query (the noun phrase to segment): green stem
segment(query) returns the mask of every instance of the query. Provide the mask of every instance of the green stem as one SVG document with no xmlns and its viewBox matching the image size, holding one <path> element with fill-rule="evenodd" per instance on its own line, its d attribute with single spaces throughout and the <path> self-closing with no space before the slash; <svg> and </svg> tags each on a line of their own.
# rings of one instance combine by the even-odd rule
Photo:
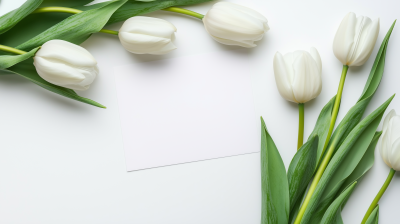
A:
<svg viewBox="0 0 400 224">
<path fill-rule="evenodd" d="M 76 14 L 83 12 L 83 11 L 76 9 L 64 7 L 41 7 L 43 8 L 39 8 L 33 11 L 32 14 L 40 13 L 57 12 L 65 13 Z M 109 30 L 105 29 L 101 29 L 99 32 L 116 35 L 118 35 L 118 31 Z"/>
<path fill-rule="evenodd" d="M 176 7 L 168 7 L 170 8 L 166 8 L 162 10 L 167 11 L 175 12 L 188 15 L 194 17 L 201 19 L 205 18 L 204 17 L 204 15 L 185 9 Z"/>
<path fill-rule="evenodd" d="M 391 169 L 387 178 L 380 190 L 374 199 L 367 211 L 363 219 L 361 224 L 365 224 L 370 215 L 373 211 L 377 205 L 380 199 L 381 198 L 388 187 L 396 171 L 393 169 Z"/>
<path fill-rule="evenodd" d="M 299 148 L 303 145 L 304 133 L 304 103 L 300 103 L 298 104 L 299 112 L 299 121 L 298 138 L 298 142 L 297 149 L 301 149 Z"/>
<path fill-rule="evenodd" d="M 294 224 L 300 224 L 303 216 L 319 181 L 321 178 L 334 152 L 335 146 L 333 143 L 328 150 L 322 161 L 320 166 L 319 166 L 305 199 L 299 211 Z M 332 111 L 332 115 L 329 129 L 328 133 L 323 150 L 321 155 L 324 155 L 327 146 L 334 128 L 339 109 L 345 80 L 348 69 L 348 65 L 343 65 L 341 77 L 336 97 L 334 106 Z"/>
<path fill-rule="evenodd" d="M 27 53 L 27 52 L 17 49 L 3 45 L 0 45 L 0 50 L 3 51 L 12 53 L 21 55 Z"/>
</svg>

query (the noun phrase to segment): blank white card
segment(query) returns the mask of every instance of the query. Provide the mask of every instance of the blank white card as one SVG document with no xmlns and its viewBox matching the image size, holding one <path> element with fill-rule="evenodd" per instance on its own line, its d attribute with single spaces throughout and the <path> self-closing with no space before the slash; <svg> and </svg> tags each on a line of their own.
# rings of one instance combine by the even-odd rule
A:
<svg viewBox="0 0 400 224">
<path fill-rule="evenodd" d="M 163 60 L 126 65 L 115 68 L 117 92 L 127 169 L 131 171 L 230 156 L 258 152 L 260 145 L 260 128 L 259 119 L 256 117 L 252 94 L 250 65 L 246 56 L 234 51 L 189 56 Z"/>
</svg>

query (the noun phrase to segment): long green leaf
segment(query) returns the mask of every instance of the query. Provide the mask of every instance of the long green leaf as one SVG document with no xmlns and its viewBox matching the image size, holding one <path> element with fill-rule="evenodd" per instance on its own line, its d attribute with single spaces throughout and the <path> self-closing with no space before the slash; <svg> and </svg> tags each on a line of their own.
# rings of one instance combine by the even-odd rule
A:
<svg viewBox="0 0 400 224">
<path fill-rule="evenodd" d="M 390 103 L 394 96 L 392 96 L 383 104 L 359 123 L 357 125 L 349 134 L 343 142 L 329 163 L 318 184 L 312 196 L 304 214 L 303 218 L 301 223 L 305 224 L 309 224 L 312 217 L 317 209 L 319 205 L 319 201 L 323 195 L 325 190 L 337 171 L 340 171 L 341 164 L 354 154 L 358 155 L 360 153 L 353 153 L 351 149 L 354 147 L 358 147 L 364 144 L 360 141 L 363 139 L 367 140 L 369 145 L 376 130 L 380 122 L 384 112 Z M 348 156 L 349 152 L 351 154 Z M 368 141 L 368 137 L 370 140 Z M 359 141 L 357 140 L 362 139 Z"/>
<path fill-rule="evenodd" d="M 287 175 L 289 187 L 290 210 L 292 210 L 296 203 L 302 195 L 313 175 L 316 165 L 317 152 L 318 146 L 318 137 L 319 136 L 315 135 L 304 144 L 297 152 L 293 158 L 290 164 Z"/>
<path fill-rule="evenodd" d="M 329 130 L 330 122 L 331 120 L 333 107 L 335 102 L 336 96 L 334 96 L 323 108 L 320 113 L 315 126 L 312 133 L 310 134 L 309 139 L 313 137 L 311 136 L 318 135 L 320 139 L 326 139 Z M 320 161 L 322 154 L 323 149 L 325 142 L 325 141 L 321 140 L 323 141 L 319 141 L 316 159 L 318 161 Z"/>
<path fill-rule="evenodd" d="M 204 2 L 213 1 L 211 0 L 158 0 L 150 2 L 145 2 L 129 1 L 122 7 L 118 10 L 113 15 L 110 19 L 107 24 L 110 24 L 126 20 L 131 17 L 144 14 L 155 11 L 174 6 L 180 6 L 191 5 L 200 3 Z"/>
<path fill-rule="evenodd" d="M 70 17 L 72 14 L 62 13 L 56 13 L 44 13 L 30 14 L 21 21 L 14 27 L 7 32 L 1 35 L 0 44 L 8 46 L 15 47 L 39 35 L 43 32 Z M 123 5 L 115 12 L 107 23 L 108 24 L 123 21 L 131 17 L 148 13 L 169 7 L 179 5 L 181 6 L 195 4 L 209 1 L 211 0 L 158 0 L 150 2 L 139 2 L 130 0 Z M 40 7 L 47 6 L 62 6 L 75 8 L 84 11 L 100 8 L 110 3 L 108 1 L 87 6 L 83 6 L 88 3 L 87 0 L 45 0 Z M 81 42 L 87 39 L 83 38 L 82 38 Z"/>
<path fill-rule="evenodd" d="M 39 6 L 42 7 L 56 6 L 61 7 L 72 7 L 72 8 L 85 5 L 93 1 L 94 0 L 43 0 L 43 3 Z"/>
<path fill-rule="evenodd" d="M 359 158 L 356 154 L 363 150 L 360 146 L 360 141 L 369 141 L 365 139 L 365 133 L 359 138 L 353 147 L 345 160 L 342 164 L 338 171 L 337 170 L 329 183 L 327 188 L 324 192 L 324 194 L 319 201 L 319 204 L 310 221 L 310 224 L 319 223 L 328 208 L 331 204 L 338 196 L 342 192 L 347 188 L 353 183 L 362 177 L 372 166 L 374 162 L 374 153 L 375 147 L 382 132 L 376 132 L 373 138 L 366 151 L 358 163 Z M 353 169 L 355 163 L 357 163 L 356 167 L 357 168 Z M 348 176 L 346 175 L 350 172 L 352 173 Z"/>
<path fill-rule="evenodd" d="M 39 48 L 36 48 L 27 53 L 22 55 L 1 55 L 0 58 L 0 69 L 3 69 L 8 68 L 18 63 L 33 57 Z"/>
<path fill-rule="evenodd" d="M 366 224 L 378 224 L 379 218 L 379 206 L 378 204 L 368 218 L 366 222 Z"/>
<path fill-rule="evenodd" d="M 350 196 L 357 182 L 354 182 L 353 184 L 348 187 L 345 191 L 341 193 L 339 197 L 330 205 L 322 219 L 323 220 L 319 223 L 322 224 L 342 224 L 343 222 L 341 215 L 341 212 L 343 204 Z"/>
<path fill-rule="evenodd" d="M 396 21 L 395 21 L 387 33 L 378 52 L 373 66 L 360 98 L 356 104 L 351 108 L 335 130 L 329 143 L 328 148 L 333 147 L 335 151 L 338 149 L 349 134 L 360 121 L 368 105 L 375 93 L 378 87 L 384 72 L 385 59 L 388 42 Z M 321 199 L 319 197 L 316 208 L 313 212 L 313 216 L 308 220 L 310 224 L 319 223 L 327 208 L 335 198 L 338 191 L 347 177 L 358 163 L 360 157 L 357 157 L 353 160 L 348 162 L 352 164 L 347 167 L 347 162 L 342 167 L 347 170 L 343 175 L 334 177 Z M 364 142 L 356 145 L 358 150 L 351 150 L 358 152 L 359 156 L 364 154 L 368 147 L 373 135 L 371 131 L 364 139 L 370 142 L 366 143 Z"/>
<path fill-rule="evenodd" d="M 390 36 L 395 25 L 396 21 L 394 21 L 391 27 L 383 40 L 379 50 L 376 57 L 363 91 L 357 103 L 351 108 L 335 130 L 333 134 L 329 143 L 328 148 L 333 146 L 336 150 L 344 140 L 345 138 L 358 123 L 361 119 L 368 105 L 375 93 L 379 85 L 383 75 L 385 63 L 386 52 Z"/>
<path fill-rule="evenodd" d="M 262 213 L 261 224 L 287 224 L 289 216 L 289 192 L 288 183 L 286 177 L 286 172 L 284 164 L 277 148 L 270 135 L 267 130 L 265 123 L 261 116 L 261 121 L 262 125 L 261 130 L 261 169 L 262 191 Z"/>
<path fill-rule="evenodd" d="M 27 0 L 23 5 L 16 9 L 0 17 L 0 34 L 7 32 L 9 30 L 33 11 L 42 3 L 42 0 Z"/>
<path fill-rule="evenodd" d="M 10 72 L 19 75 L 40 86 L 43 88 L 63 96 L 72 99 L 101 108 L 106 108 L 106 107 L 94 101 L 77 95 L 73 90 L 58 86 L 50 83 L 41 78 L 37 73 L 35 68 L 33 65 L 33 59 L 28 59 L 24 61 L 3 71 L 8 72 Z"/>
<path fill-rule="evenodd" d="M 85 40 L 93 33 L 100 31 L 104 26 L 115 11 L 128 0 L 120 0 L 118 1 L 111 1 L 107 4 L 100 8 L 87 11 L 71 16 L 35 37 L 24 43 L 16 47 L 17 48 L 23 50 L 31 50 L 31 49 L 42 45 L 46 42 L 53 39 L 60 39 L 68 41 L 72 43 L 79 44 Z"/>
</svg>

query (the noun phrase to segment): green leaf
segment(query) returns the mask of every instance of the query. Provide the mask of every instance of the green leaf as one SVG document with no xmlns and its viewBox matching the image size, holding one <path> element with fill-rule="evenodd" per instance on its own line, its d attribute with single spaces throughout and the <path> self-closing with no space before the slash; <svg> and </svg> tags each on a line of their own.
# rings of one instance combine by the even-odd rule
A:
<svg viewBox="0 0 400 224">
<path fill-rule="evenodd" d="M 319 223 L 321 224 L 343 224 L 343 221 L 341 216 L 341 212 L 343 204 L 350 196 L 357 182 L 354 182 L 353 184 L 348 187 L 345 191 L 341 193 L 337 199 L 330 205 L 322 219 L 323 220 Z"/>
<path fill-rule="evenodd" d="M 293 209 L 297 201 L 301 199 L 302 194 L 307 187 L 313 175 L 316 166 L 316 162 L 318 145 L 318 137 L 319 136 L 315 135 L 304 144 L 297 152 L 293 158 L 290 164 L 287 175 L 289 187 L 290 210 Z"/>
<path fill-rule="evenodd" d="M 37 36 L 22 44 L 15 48 L 23 50 L 28 50 L 42 45 L 46 42 L 53 39 L 60 39 L 68 41 L 72 43 L 79 44 L 85 40 L 93 33 L 95 33 L 101 30 L 107 22 L 110 17 L 118 8 L 124 4 L 128 0 L 122 0 L 118 1 L 111 1 L 107 4 L 100 8 L 91 10 L 76 14 L 71 16 L 47 30 Z"/>
<path fill-rule="evenodd" d="M 71 14 L 63 13 L 57 13 L 53 12 L 51 13 L 44 13 L 30 14 L 17 24 L 17 25 L 7 32 L 1 35 L 0 44 L 8 46 L 15 47 L 37 36 L 48 29 L 68 18 L 72 15 Z M 172 6 L 181 6 L 195 4 L 209 1 L 211 0 L 160 0 L 149 2 L 139 2 L 131 0 L 120 7 L 111 17 L 107 24 L 123 21 L 131 17 L 148 13 Z M 110 3 L 108 1 L 87 6 L 83 6 L 89 2 L 86 0 L 45 0 L 40 7 L 47 6 L 62 6 L 75 8 L 84 11 L 100 8 Z M 90 36 L 87 36 L 86 39 L 82 38 L 81 43 Z"/>
<path fill-rule="evenodd" d="M 349 153 L 339 169 L 336 172 L 329 183 L 327 188 L 324 192 L 324 194 L 319 201 L 319 204 L 317 209 L 314 213 L 310 221 L 310 224 L 319 223 L 328 208 L 331 204 L 337 197 L 341 193 L 353 183 L 363 176 L 372 166 L 374 162 L 374 153 L 375 147 L 382 132 L 376 132 L 371 142 L 359 162 L 358 163 L 359 158 L 356 154 L 364 150 L 359 143 L 361 141 L 369 141 L 365 139 L 365 133 L 359 138 Z M 357 168 L 353 169 L 355 163 L 357 163 L 356 167 Z M 349 171 L 351 174 L 346 177 Z"/>
<path fill-rule="evenodd" d="M 23 5 L 16 9 L 0 17 L 0 34 L 7 32 L 9 30 L 38 7 L 42 2 L 42 0 L 27 0 Z"/>
<path fill-rule="evenodd" d="M 368 218 L 366 222 L 366 224 L 378 224 L 379 218 L 379 206 L 378 204 Z"/>
<path fill-rule="evenodd" d="M 286 177 L 286 172 L 284 164 L 277 148 L 266 128 L 263 118 L 261 117 L 262 128 L 261 129 L 261 169 L 262 191 L 262 213 L 261 224 L 287 224 L 289 216 L 289 192 L 288 183 Z"/>
<path fill-rule="evenodd" d="M 307 223 L 308 224 L 315 212 L 318 208 L 320 200 L 331 182 L 332 178 L 336 178 L 336 173 L 345 172 L 343 175 L 347 177 L 351 174 L 355 167 L 351 162 L 353 156 L 359 157 L 365 154 L 359 152 L 363 150 L 351 150 L 354 148 L 358 148 L 362 149 L 366 144 L 362 140 L 368 141 L 367 146 L 369 145 L 387 107 L 390 103 L 394 96 L 392 96 L 383 104 L 359 123 L 357 125 L 349 134 L 345 139 L 329 163 L 318 184 L 312 196 L 302 219 L 303 224 Z M 347 163 L 351 163 L 353 168 L 349 168 L 344 165 L 342 166 L 343 162 Z"/>
<path fill-rule="evenodd" d="M 131 17 L 148 13 L 166 8 L 174 6 L 182 6 L 196 4 L 210 1 L 212 0 L 155 0 L 157 1 L 147 2 L 129 1 L 122 7 L 116 11 L 110 19 L 107 24 L 110 24 L 126 20 Z"/>
<path fill-rule="evenodd" d="M 24 61 L 7 69 L 0 69 L 0 71 L 10 72 L 19 75 L 40 86 L 48 90 L 68 98 L 72 99 L 101 108 L 106 108 L 106 107 L 94 101 L 77 95 L 73 90 L 58 86 L 50 83 L 41 78 L 37 73 L 35 68 L 33 64 L 33 59 L 28 59 Z"/>
<path fill-rule="evenodd" d="M 395 21 L 387 33 L 378 52 L 373 66 L 361 96 L 357 103 L 351 108 L 335 130 L 331 138 L 327 148 L 333 148 L 335 151 L 339 149 L 341 145 L 349 134 L 360 121 L 368 105 L 379 86 L 384 71 L 385 59 L 388 42 L 396 21 Z M 346 176 L 354 168 L 359 158 L 358 156 L 355 160 L 351 161 L 353 164 L 342 177 L 336 177 L 325 192 L 322 198 L 318 198 L 316 204 L 312 217 L 308 220 L 310 224 L 319 223 L 325 211 L 334 199 L 339 189 L 342 185 Z M 366 151 L 370 141 L 374 135 L 371 131 L 365 138 L 365 140 L 369 140 L 368 144 L 364 143 L 362 144 L 358 144 L 359 149 L 353 150 L 361 154 Z M 345 164 L 342 169 L 347 168 Z"/>
<path fill-rule="evenodd" d="M 317 161 L 320 161 L 322 154 L 323 149 L 327 135 L 329 130 L 333 107 L 335 102 L 336 96 L 334 96 L 323 108 L 320 113 L 313 131 L 309 137 L 309 141 L 314 135 L 318 135 L 320 140 L 318 144 L 317 156 L 316 157 Z"/>
<path fill-rule="evenodd" d="M 4 69 L 12 66 L 29 58 L 33 57 L 39 48 L 40 47 L 38 47 L 25 54 L 19 55 L 1 55 L 0 58 L 0 69 Z"/>
<path fill-rule="evenodd" d="M 375 134 L 367 150 L 361 160 L 356 167 L 349 177 L 347 177 L 343 184 L 341 188 L 338 192 L 342 192 L 345 188 L 349 187 L 349 185 L 355 181 L 358 181 L 364 174 L 370 170 L 374 163 L 374 154 L 376 146 L 380 137 L 382 133 L 382 131 L 378 131 L 380 132 L 375 132 Z"/>
<path fill-rule="evenodd" d="M 394 21 L 391 27 L 388 31 L 382 43 L 375 59 L 374 63 L 363 91 L 358 101 L 349 111 L 343 119 L 335 130 L 333 134 L 329 143 L 328 148 L 333 146 L 336 150 L 344 140 L 345 138 L 350 132 L 358 123 L 361 119 L 370 101 L 374 95 L 379 85 L 383 75 L 385 63 L 386 52 L 390 36 L 395 25 L 396 21 Z"/>
<path fill-rule="evenodd" d="M 43 3 L 39 6 L 42 7 L 56 6 L 61 7 L 68 7 L 73 8 L 78 6 L 82 6 L 87 4 L 93 1 L 94 0 L 43 0 Z"/>
</svg>

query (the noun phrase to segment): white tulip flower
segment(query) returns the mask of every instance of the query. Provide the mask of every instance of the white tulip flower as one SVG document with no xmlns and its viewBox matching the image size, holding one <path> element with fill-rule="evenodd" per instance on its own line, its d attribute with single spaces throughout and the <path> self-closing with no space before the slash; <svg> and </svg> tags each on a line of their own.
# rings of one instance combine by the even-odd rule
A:
<svg viewBox="0 0 400 224">
<path fill-rule="evenodd" d="M 40 77 L 53 84 L 75 90 L 87 90 L 95 79 L 99 72 L 95 58 L 85 49 L 79 46 L 63 40 L 51 40 L 47 42 L 39 49 L 34 58 L 34 65 Z"/>
<path fill-rule="evenodd" d="M 322 87 L 322 79 L 321 75 L 322 71 L 322 64 L 320 56 L 318 52 L 315 48 L 311 48 L 309 52 L 300 50 L 284 55 L 278 52 L 275 55 L 273 64 L 276 83 L 281 96 L 287 100 L 297 103 L 304 103 L 315 98 L 320 94 Z"/>
<path fill-rule="evenodd" d="M 177 30 L 175 26 L 169 22 L 165 20 L 156 18 L 140 16 L 136 16 L 126 20 L 119 31 L 119 38 L 121 43 L 126 50 L 132 53 L 139 54 L 147 54 L 160 55 L 165 54 L 177 48 L 172 41 L 175 39 L 175 33 Z"/>
<path fill-rule="evenodd" d="M 387 165 L 394 170 L 399 171 L 400 169 L 400 116 L 395 114 L 397 113 L 392 109 L 385 118 L 383 124 L 382 136 L 380 138 L 377 145 L 382 158 Z"/>
<path fill-rule="evenodd" d="M 210 9 L 204 17 L 203 20 L 206 31 L 217 41 L 223 44 L 230 45 L 236 45 L 249 48 L 257 46 L 253 42 L 262 39 L 265 32 L 269 31 L 268 21 L 264 16 L 252 9 L 232 3 L 226 2 L 218 2 Z"/>
<path fill-rule="evenodd" d="M 335 55 L 344 65 L 353 66 L 361 66 L 367 61 L 371 54 L 375 45 L 379 32 L 380 25 L 379 18 L 374 21 L 367 17 L 363 16 L 356 17 L 354 13 L 350 12 L 345 16 L 340 25 L 335 36 L 333 44 L 333 50 Z"/>
</svg>

